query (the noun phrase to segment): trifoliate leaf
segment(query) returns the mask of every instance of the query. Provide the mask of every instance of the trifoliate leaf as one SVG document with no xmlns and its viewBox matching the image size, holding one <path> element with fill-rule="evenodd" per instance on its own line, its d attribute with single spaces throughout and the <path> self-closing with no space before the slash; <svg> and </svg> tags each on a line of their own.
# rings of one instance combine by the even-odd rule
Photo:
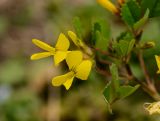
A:
<svg viewBox="0 0 160 121">
<path fill-rule="evenodd" d="M 136 1 L 132 0 L 129 1 L 122 5 L 121 14 L 122 18 L 125 23 L 131 27 L 133 27 L 134 24 L 139 20 L 141 15 L 141 11 L 140 7 Z"/>
</svg>

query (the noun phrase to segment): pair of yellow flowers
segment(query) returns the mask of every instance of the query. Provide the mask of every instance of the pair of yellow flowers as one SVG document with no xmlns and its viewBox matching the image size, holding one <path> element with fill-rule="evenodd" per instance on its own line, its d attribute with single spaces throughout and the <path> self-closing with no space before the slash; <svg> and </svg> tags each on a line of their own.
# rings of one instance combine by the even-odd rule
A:
<svg viewBox="0 0 160 121">
<path fill-rule="evenodd" d="M 62 33 L 59 36 L 59 37 L 55 46 L 55 48 L 39 40 L 35 39 L 32 40 L 33 43 L 42 49 L 46 51 L 47 52 L 42 52 L 34 54 L 31 56 L 31 60 L 35 60 L 51 56 L 54 56 L 54 62 L 56 66 L 61 62 L 64 60 L 66 60 L 66 62 L 69 68 L 69 72 L 63 75 L 59 76 L 56 77 L 52 79 L 52 85 L 55 86 L 59 86 L 64 85 L 67 90 L 71 87 L 74 77 L 78 78 L 82 80 L 87 80 L 92 66 L 92 61 L 89 59 L 84 60 L 83 57 L 83 52 L 79 50 L 73 51 L 68 51 L 70 44 L 70 43 L 67 37 Z M 70 31 L 68 31 L 68 34 L 69 36 L 76 46 L 81 45 L 83 45 L 83 43 L 77 36 L 74 32 Z"/>
</svg>

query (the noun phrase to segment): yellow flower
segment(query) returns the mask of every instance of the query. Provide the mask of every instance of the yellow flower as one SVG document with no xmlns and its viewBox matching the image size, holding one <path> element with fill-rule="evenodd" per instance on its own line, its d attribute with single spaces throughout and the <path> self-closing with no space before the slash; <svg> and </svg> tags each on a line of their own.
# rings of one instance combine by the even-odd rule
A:
<svg viewBox="0 0 160 121">
<path fill-rule="evenodd" d="M 59 86 L 64 85 L 67 90 L 71 87 L 73 80 L 75 77 L 82 80 L 87 80 L 92 66 L 92 62 L 89 60 L 83 60 L 83 55 L 81 51 L 73 51 L 69 53 L 68 54 L 66 60 L 68 66 L 70 71 L 64 75 L 58 76 L 54 78 L 53 78 L 52 82 L 53 86 Z"/>
<path fill-rule="evenodd" d="M 160 101 L 152 103 L 146 103 L 144 104 L 144 108 L 148 111 L 150 115 L 158 113 L 160 114 Z"/>
<path fill-rule="evenodd" d="M 46 52 L 37 53 L 32 55 L 31 58 L 31 60 L 35 60 L 51 56 L 54 56 L 54 61 L 55 65 L 57 65 L 66 58 L 68 51 L 67 51 L 69 47 L 70 44 L 69 41 L 64 34 L 61 33 L 59 36 L 58 40 L 55 46 L 55 48 L 39 40 L 35 39 L 32 40 L 33 43 L 42 49 L 46 51 Z"/>
<path fill-rule="evenodd" d="M 160 56 L 155 55 L 155 57 L 157 64 L 159 71 L 158 69 L 157 74 L 160 74 Z"/>
<path fill-rule="evenodd" d="M 113 13 L 115 13 L 115 14 L 119 12 L 116 6 L 109 0 L 97 0 L 98 3 L 105 8 Z"/>
</svg>

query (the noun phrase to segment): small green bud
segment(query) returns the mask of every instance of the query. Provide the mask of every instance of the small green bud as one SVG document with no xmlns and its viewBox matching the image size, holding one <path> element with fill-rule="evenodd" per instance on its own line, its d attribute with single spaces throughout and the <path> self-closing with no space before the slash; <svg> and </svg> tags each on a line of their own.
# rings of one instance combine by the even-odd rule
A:
<svg viewBox="0 0 160 121">
<path fill-rule="evenodd" d="M 155 46 L 155 44 L 152 40 L 151 42 L 146 42 L 140 45 L 140 48 L 143 49 L 147 49 L 151 48 Z"/>
</svg>

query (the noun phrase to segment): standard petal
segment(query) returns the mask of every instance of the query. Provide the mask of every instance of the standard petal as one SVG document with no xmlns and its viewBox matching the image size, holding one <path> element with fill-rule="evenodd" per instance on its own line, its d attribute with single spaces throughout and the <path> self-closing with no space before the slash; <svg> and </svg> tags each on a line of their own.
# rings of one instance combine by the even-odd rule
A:
<svg viewBox="0 0 160 121">
<path fill-rule="evenodd" d="M 74 73 L 72 72 L 68 72 L 68 73 L 64 75 L 58 76 L 52 79 L 52 85 L 55 86 L 60 86 L 64 83 L 69 79 L 73 77 L 74 75 Z"/>
<path fill-rule="evenodd" d="M 84 62 L 83 60 L 79 66 L 77 66 L 76 71 L 76 77 L 82 80 L 87 80 L 90 72 L 91 71 L 92 63 L 90 60 L 84 60 Z"/>
<path fill-rule="evenodd" d="M 81 41 L 74 32 L 70 31 L 68 31 L 68 34 L 71 39 L 73 42 L 77 47 L 84 46 L 83 41 L 82 43 L 82 39 Z"/>
<path fill-rule="evenodd" d="M 62 84 L 65 86 L 66 90 L 69 90 L 70 86 L 71 87 L 74 77 L 74 76 L 70 78 L 64 83 Z"/>
<path fill-rule="evenodd" d="M 62 32 L 59 36 L 56 46 L 55 46 L 57 50 L 66 51 L 67 51 L 70 45 L 69 41 L 66 36 L 65 36 Z"/>
<path fill-rule="evenodd" d="M 69 52 L 65 51 L 67 52 L 61 51 L 57 51 L 54 56 L 54 62 L 56 66 L 67 57 L 67 53 Z"/>
<path fill-rule="evenodd" d="M 52 53 L 48 52 L 41 52 L 43 53 L 38 53 L 34 54 L 31 56 L 31 60 L 37 60 L 43 58 L 48 57 L 52 55 Z"/>
<path fill-rule="evenodd" d="M 71 39 L 76 46 L 80 46 L 78 44 L 78 39 L 77 35 L 73 32 L 72 31 L 68 31 L 68 34 Z"/>
<path fill-rule="evenodd" d="M 83 56 L 82 52 L 80 51 L 73 51 L 69 52 L 66 58 L 67 66 L 68 64 L 69 69 L 71 69 L 75 67 L 81 63 Z"/>
<path fill-rule="evenodd" d="M 45 49 L 43 50 L 54 52 L 55 50 L 56 49 L 47 44 L 41 41 L 36 39 L 32 39 L 32 42 L 36 45 L 42 49 Z"/>
</svg>

